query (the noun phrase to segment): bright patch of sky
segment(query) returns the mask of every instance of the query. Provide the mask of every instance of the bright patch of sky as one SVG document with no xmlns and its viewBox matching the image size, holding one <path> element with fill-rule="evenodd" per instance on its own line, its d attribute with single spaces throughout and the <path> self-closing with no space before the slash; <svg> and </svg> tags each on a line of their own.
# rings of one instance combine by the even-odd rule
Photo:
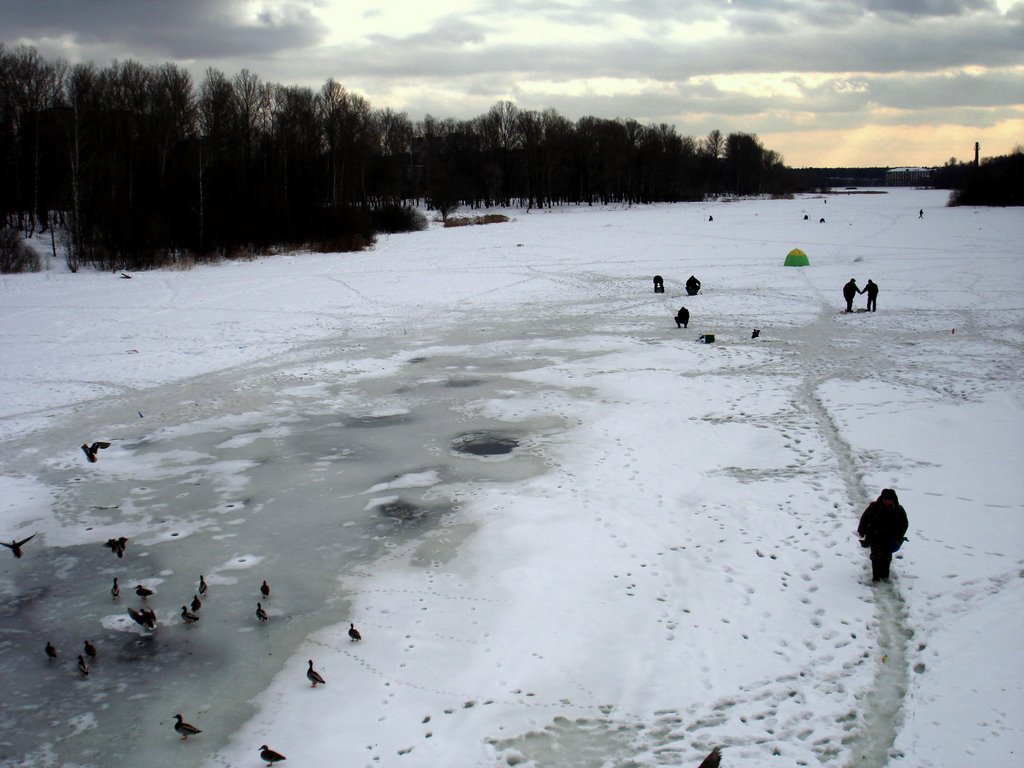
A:
<svg viewBox="0 0 1024 768">
<path fill-rule="evenodd" d="M 623 78 L 574 78 L 561 81 L 543 80 L 533 80 L 521 83 L 519 91 L 524 95 L 539 96 L 550 98 L 561 96 L 579 96 L 587 94 L 609 96 L 658 92 L 672 94 L 675 89 L 674 84 L 647 79 L 643 80 Z"/>
</svg>

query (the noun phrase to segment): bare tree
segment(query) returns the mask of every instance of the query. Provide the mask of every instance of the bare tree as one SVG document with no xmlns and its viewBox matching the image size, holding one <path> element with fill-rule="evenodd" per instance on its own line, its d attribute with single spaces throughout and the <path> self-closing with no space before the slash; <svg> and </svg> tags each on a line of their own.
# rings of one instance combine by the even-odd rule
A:
<svg viewBox="0 0 1024 768">
<path fill-rule="evenodd" d="M 213 68 L 208 68 L 200 86 L 197 107 L 198 126 L 202 134 L 215 142 L 217 146 L 229 136 L 232 127 L 237 121 L 237 102 L 232 84 L 222 72 Z"/>
<path fill-rule="evenodd" d="M 331 78 L 326 81 L 319 92 L 316 104 L 329 159 L 330 175 L 331 205 L 338 206 L 342 181 L 345 171 L 345 155 L 342 134 L 348 99 L 348 93 L 340 83 Z"/>
<path fill-rule="evenodd" d="M 725 139 L 719 129 L 713 129 L 704 140 L 702 145 L 702 149 L 705 155 L 714 160 L 720 159 L 724 156 L 725 150 Z"/>
<path fill-rule="evenodd" d="M 377 161 L 374 176 L 378 177 L 381 197 L 390 204 L 398 203 L 402 199 L 403 185 L 407 172 L 407 165 L 411 154 L 413 134 L 413 126 L 406 113 L 397 113 L 388 108 L 372 111 L 373 133 L 379 142 L 376 149 Z"/>
<path fill-rule="evenodd" d="M 149 98 L 151 91 L 149 86 L 150 72 L 137 61 L 129 60 L 122 63 L 116 61 L 101 76 L 107 109 L 112 113 L 111 126 L 113 133 L 109 138 L 110 146 L 114 147 L 116 152 L 123 155 L 126 181 L 126 196 L 129 207 L 135 204 L 135 194 L 139 137 L 141 118 L 149 112 Z"/>
<path fill-rule="evenodd" d="M 572 181 L 569 177 L 573 166 L 574 138 L 575 134 L 573 123 L 550 107 L 542 112 L 543 142 L 543 154 L 542 183 L 548 206 L 553 205 L 556 201 L 564 202 L 572 198 Z"/>
<path fill-rule="evenodd" d="M 229 175 L 233 151 L 231 138 L 238 123 L 238 104 L 232 82 L 218 69 L 208 68 L 200 85 L 196 108 L 197 124 L 199 134 L 197 158 L 197 247 L 200 255 L 205 254 L 209 241 L 206 220 L 210 169 L 225 168 L 224 175 Z"/>
<path fill-rule="evenodd" d="M 763 162 L 763 148 L 756 135 L 744 133 L 731 133 L 726 140 L 725 161 L 731 191 L 739 195 L 748 195 L 762 192 Z"/>
<path fill-rule="evenodd" d="M 95 67 L 91 64 L 77 64 L 71 71 L 66 84 L 67 100 L 72 113 L 67 137 L 71 196 L 71 229 L 66 251 L 66 262 L 71 272 L 76 272 L 85 259 L 85 246 L 82 222 L 82 203 L 84 180 L 89 170 L 93 156 L 85 147 L 94 145 L 97 137 L 92 134 L 98 127 L 100 80 Z"/>
<path fill-rule="evenodd" d="M 20 46 L 14 53 L 8 69 L 17 130 L 20 136 L 29 136 L 32 171 L 32 199 L 26 236 L 31 237 L 36 233 L 40 208 L 40 163 L 41 159 L 40 116 L 46 110 L 56 106 L 61 95 L 66 65 L 61 62 L 50 63 L 43 61 L 34 47 Z"/>
<path fill-rule="evenodd" d="M 270 91 L 257 75 L 244 68 L 233 80 L 233 91 L 235 99 L 235 112 L 242 140 L 247 170 L 252 160 L 254 143 L 261 132 L 269 123 Z"/>
<path fill-rule="evenodd" d="M 175 144 L 194 135 L 196 126 L 197 108 L 191 76 L 187 71 L 173 64 L 165 64 L 156 70 L 150 81 L 152 92 L 150 100 L 152 132 L 157 151 L 159 163 L 159 180 L 162 187 L 164 181 L 168 156 Z"/>
</svg>

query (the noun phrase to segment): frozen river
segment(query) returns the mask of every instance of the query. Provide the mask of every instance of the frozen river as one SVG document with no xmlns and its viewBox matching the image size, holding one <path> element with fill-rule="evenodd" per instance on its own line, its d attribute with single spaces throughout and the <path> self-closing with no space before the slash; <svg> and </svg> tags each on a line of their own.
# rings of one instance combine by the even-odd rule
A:
<svg viewBox="0 0 1024 768">
<path fill-rule="evenodd" d="M 255 768 L 264 743 L 288 756 L 288 765 L 423 768 L 650 768 L 695 765 L 717 744 L 727 767 L 938 768 L 1002 760 L 1024 749 L 1022 684 L 1004 672 L 1021 666 L 1024 536 L 1022 332 L 1019 210 L 946 208 L 942 191 L 902 189 L 876 193 L 668 206 L 516 212 L 507 224 L 391 236 L 364 254 L 301 254 L 120 277 L 93 272 L 0 276 L 1 535 L 8 542 L 36 533 L 20 560 L 0 551 L 1 766 Z M 855 532 L 859 514 L 883 487 L 895 487 L 912 523 L 890 584 L 875 587 Z M 844 314 L 841 286 L 852 277 L 880 284 L 879 312 Z M 137 583 L 150 588 L 159 626 L 152 633 L 131 622 Z M 193 626 L 180 621 L 202 574 L 211 588 Z M 100 650 L 85 680 L 74 663 L 86 639 Z M 77 446 L 95 439 L 113 443 L 90 465 Z M 176 712 L 203 732 L 182 742 L 172 729 Z M 782 266 L 794 245 L 809 253 L 810 267 Z M 328 682 L 312 690 L 304 675 L 310 658 Z M 691 273 L 703 280 L 701 295 L 686 298 L 681 285 Z M 129 540 L 122 560 L 103 545 L 121 535 Z M 671 320 L 681 304 L 692 313 L 688 330 Z M 653 274 L 665 276 L 666 293 L 652 293 Z M 361 644 L 347 638 L 350 621 L 364 632 Z"/>
</svg>

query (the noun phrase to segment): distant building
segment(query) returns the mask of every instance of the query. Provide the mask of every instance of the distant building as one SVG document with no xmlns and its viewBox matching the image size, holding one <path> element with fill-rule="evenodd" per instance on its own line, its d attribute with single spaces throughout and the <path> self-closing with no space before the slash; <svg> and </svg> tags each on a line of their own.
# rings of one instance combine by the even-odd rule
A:
<svg viewBox="0 0 1024 768">
<path fill-rule="evenodd" d="M 921 186 L 930 184 L 931 180 L 932 169 L 924 167 L 900 167 L 886 170 L 885 180 L 886 186 Z"/>
</svg>

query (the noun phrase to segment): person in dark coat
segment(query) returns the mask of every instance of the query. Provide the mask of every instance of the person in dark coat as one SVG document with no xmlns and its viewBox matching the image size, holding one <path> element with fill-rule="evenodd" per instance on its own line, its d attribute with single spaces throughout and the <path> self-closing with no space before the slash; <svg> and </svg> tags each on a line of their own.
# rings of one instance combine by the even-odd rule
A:
<svg viewBox="0 0 1024 768">
<path fill-rule="evenodd" d="M 664 293 L 664 281 L 662 275 L 656 275 L 653 277 L 654 289 L 654 293 Z"/>
<path fill-rule="evenodd" d="M 866 307 L 868 311 L 874 312 L 877 308 L 877 297 L 879 289 L 877 285 L 869 278 L 865 287 L 861 291 L 861 293 L 866 293 L 868 298 Z"/>
<path fill-rule="evenodd" d="M 692 296 L 697 294 L 701 287 L 701 281 L 692 275 L 687 280 L 685 286 L 688 295 Z"/>
<path fill-rule="evenodd" d="M 675 317 L 677 327 L 686 328 L 689 320 L 689 310 L 683 305 L 678 311 Z"/>
<path fill-rule="evenodd" d="M 860 293 L 860 289 L 858 287 L 854 278 L 851 278 L 849 282 L 844 285 L 843 294 L 846 301 L 846 312 L 848 313 L 853 311 L 853 302 L 856 296 Z"/>
<path fill-rule="evenodd" d="M 908 528 L 908 519 L 904 508 L 900 505 L 896 492 L 891 487 L 882 490 L 877 500 L 868 505 L 861 517 L 858 528 L 862 547 L 869 548 L 872 567 L 872 581 L 889 580 L 890 568 L 893 553 L 901 547 Z"/>
</svg>

